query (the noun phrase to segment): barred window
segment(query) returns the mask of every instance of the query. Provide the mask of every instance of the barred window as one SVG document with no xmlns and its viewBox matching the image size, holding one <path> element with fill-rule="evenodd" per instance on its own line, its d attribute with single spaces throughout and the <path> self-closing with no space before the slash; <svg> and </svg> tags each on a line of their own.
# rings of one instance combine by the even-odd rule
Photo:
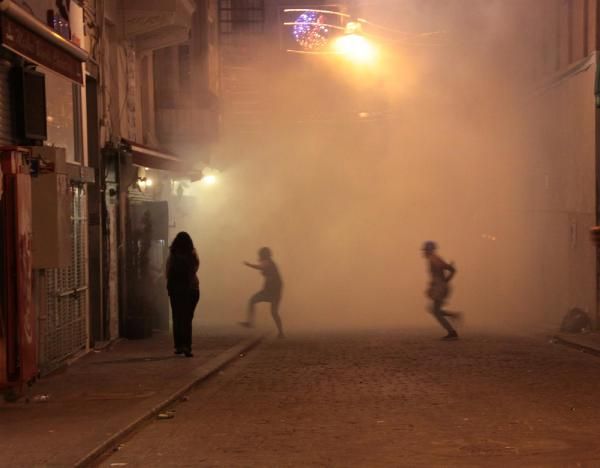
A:
<svg viewBox="0 0 600 468">
<path fill-rule="evenodd" d="M 264 30 L 264 0 L 219 0 L 219 25 L 221 34 L 244 33 L 262 33 Z"/>
</svg>

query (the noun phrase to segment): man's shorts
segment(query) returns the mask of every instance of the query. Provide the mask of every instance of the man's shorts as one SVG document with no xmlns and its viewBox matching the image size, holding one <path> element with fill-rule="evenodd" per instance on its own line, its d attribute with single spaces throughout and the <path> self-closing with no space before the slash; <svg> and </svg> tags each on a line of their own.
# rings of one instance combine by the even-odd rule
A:
<svg viewBox="0 0 600 468">
<path fill-rule="evenodd" d="M 444 301 L 448 297 L 450 293 L 450 289 L 448 283 L 440 281 L 436 281 L 431 283 L 427 291 L 426 290 L 426 295 L 431 299 L 435 301 Z"/>
<path fill-rule="evenodd" d="M 281 291 L 273 291 L 261 290 L 252 297 L 252 302 L 263 302 L 276 303 L 280 302 L 281 298 Z"/>
</svg>

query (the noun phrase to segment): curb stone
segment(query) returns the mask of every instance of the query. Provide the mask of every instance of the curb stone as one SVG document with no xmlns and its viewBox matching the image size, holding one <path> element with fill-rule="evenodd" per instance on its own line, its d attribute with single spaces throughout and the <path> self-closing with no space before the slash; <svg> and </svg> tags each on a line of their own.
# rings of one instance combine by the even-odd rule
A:
<svg viewBox="0 0 600 468">
<path fill-rule="evenodd" d="M 191 373 L 191 380 L 165 399 L 123 428 L 89 452 L 75 463 L 75 468 L 86 468 L 94 466 L 110 452 L 117 450 L 122 440 L 131 434 L 143 424 L 154 417 L 183 396 L 195 386 L 203 381 L 208 379 L 226 366 L 240 357 L 244 353 L 250 350 L 256 346 L 265 338 L 266 334 L 260 334 L 247 339 L 223 352 L 208 362 L 194 369 Z"/>
<path fill-rule="evenodd" d="M 557 335 L 553 335 L 552 338 L 553 342 L 560 344 L 564 346 L 568 347 L 590 354 L 600 357 L 600 350 L 596 349 L 592 347 L 577 343 L 574 342 Z"/>
</svg>

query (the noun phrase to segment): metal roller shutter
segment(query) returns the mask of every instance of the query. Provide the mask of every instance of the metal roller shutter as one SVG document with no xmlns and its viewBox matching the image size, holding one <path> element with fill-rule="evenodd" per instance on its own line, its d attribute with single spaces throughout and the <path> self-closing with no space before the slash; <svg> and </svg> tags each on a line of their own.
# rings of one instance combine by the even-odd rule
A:
<svg viewBox="0 0 600 468">
<path fill-rule="evenodd" d="M 52 269 L 46 270 L 47 280 L 47 316 L 40 331 L 41 344 L 40 349 L 40 366 L 44 374 L 58 367 L 69 357 L 86 348 L 87 338 L 87 311 L 88 289 L 87 264 L 87 217 L 85 188 L 81 186 L 71 185 L 72 201 L 72 224 L 73 228 L 72 247 L 72 265 L 67 268 Z"/>
</svg>

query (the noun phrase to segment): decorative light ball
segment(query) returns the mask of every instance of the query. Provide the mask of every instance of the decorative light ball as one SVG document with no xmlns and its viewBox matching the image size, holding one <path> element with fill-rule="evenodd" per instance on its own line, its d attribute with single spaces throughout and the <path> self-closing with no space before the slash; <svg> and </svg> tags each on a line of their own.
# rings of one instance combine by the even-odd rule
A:
<svg viewBox="0 0 600 468">
<path fill-rule="evenodd" d="M 322 14 L 312 11 L 307 11 L 298 16 L 294 24 L 293 30 L 292 32 L 295 40 L 304 50 L 316 50 L 322 48 L 327 44 L 329 36 L 329 29 L 325 23 L 324 25 L 325 19 Z"/>
</svg>

